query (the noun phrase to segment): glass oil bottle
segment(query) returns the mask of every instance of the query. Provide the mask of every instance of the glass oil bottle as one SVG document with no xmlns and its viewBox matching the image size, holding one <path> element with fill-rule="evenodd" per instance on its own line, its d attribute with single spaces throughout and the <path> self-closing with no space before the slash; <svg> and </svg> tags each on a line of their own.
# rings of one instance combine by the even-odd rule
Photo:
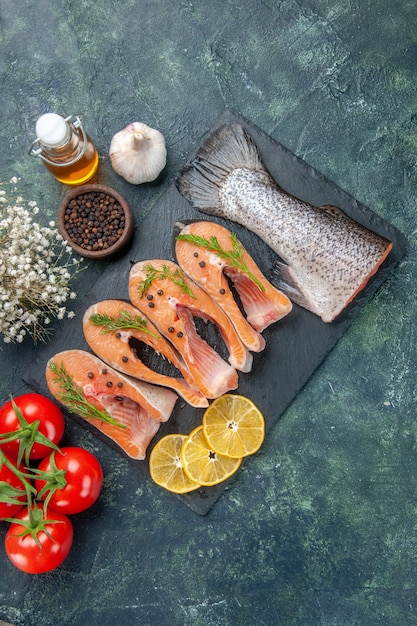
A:
<svg viewBox="0 0 417 626">
<path fill-rule="evenodd" d="M 91 139 L 83 128 L 82 119 L 80 115 L 64 117 L 54 113 L 48 113 L 41 116 L 36 123 L 36 139 L 32 144 L 29 152 L 30 156 L 39 157 L 43 162 L 45 166 L 58 181 L 70 186 L 81 185 L 90 180 L 96 173 L 99 162 L 98 153 Z"/>
</svg>

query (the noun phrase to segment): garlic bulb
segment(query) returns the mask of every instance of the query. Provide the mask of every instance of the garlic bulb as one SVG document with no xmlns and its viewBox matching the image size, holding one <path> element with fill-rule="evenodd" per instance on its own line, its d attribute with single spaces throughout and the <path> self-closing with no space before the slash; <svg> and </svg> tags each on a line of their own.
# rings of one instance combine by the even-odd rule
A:
<svg viewBox="0 0 417 626">
<path fill-rule="evenodd" d="M 139 184 L 155 180 L 165 166 L 167 153 L 164 136 L 158 131 L 140 122 L 133 122 L 113 136 L 110 147 L 109 154 L 112 166 L 115 171 L 129 182 L 133 184 Z"/>
</svg>

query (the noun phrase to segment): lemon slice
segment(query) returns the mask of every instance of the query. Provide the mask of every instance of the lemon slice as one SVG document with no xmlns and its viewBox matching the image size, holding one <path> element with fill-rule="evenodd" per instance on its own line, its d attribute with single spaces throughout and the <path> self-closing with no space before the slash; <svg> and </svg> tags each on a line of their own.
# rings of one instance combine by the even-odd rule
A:
<svg viewBox="0 0 417 626">
<path fill-rule="evenodd" d="M 233 459 L 217 453 L 210 446 L 204 434 L 202 424 L 192 431 L 183 444 L 181 451 L 181 457 L 185 473 L 191 479 L 205 486 L 213 486 L 223 481 L 235 473 L 241 463 L 241 459 Z"/>
<path fill-rule="evenodd" d="M 226 394 L 214 400 L 206 410 L 203 417 L 203 425 L 204 433 L 210 447 L 219 454 L 225 455 L 232 458 L 241 458 L 255 453 L 260 448 L 265 436 L 265 423 L 263 415 L 251 400 L 243 396 L 235 394 Z"/>
<path fill-rule="evenodd" d="M 155 483 L 171 492 L 178 494 L 184 494 L 199 488 L 200 484 L 190 479 L 184 471 L 181 459 L 181 449 L 183 444 L 187 438 L 187 435 L 179 434 L 168 434 L 159 440 L 152 450 L 149 459 L 149 466 L 150 474 Z"/>
</svg>

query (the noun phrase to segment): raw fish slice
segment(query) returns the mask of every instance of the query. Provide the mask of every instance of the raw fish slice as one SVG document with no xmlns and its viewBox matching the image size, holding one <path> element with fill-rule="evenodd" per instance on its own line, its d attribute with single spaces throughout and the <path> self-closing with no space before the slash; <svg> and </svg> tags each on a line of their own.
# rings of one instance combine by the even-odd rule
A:
<svg viewBox="0 0 417 626">
<path fill-rule="evenodd" d="M 97 357 L 82 350 L 69 350 L 58 353 L 49 360 L 46 369 L 46 381 L 51 394 L 71 412 L 77 414 L 114 442 L 131 458 L 141 460 L 145 458 L 148 445 L 160 427 L 160 423 L 169 419 L 173 410 L 177 397 L 172 391 L 130 378 L 117 372 Z"/>
<path fill-rule="evenodd" d="M 129 293 L 132 304 L 146 314 L 165 337 L 170 340 L 177 350 L 182 355 L 195 382 L 203 395 L 208 398 L 215 398 L 229 390 L 236 389 L 238 384 L 238 377 L 235 367 L 249 372 L 252 362 L 252 357 L 241 341 L 228 317 L 208 295 L 205 291 L 187 277 L 177 264 L 163 260 L 140 261 L 131 268 L 129 280 Z M 229 351 L 230 366 L 221 357 L 204 339 L 197 334 L 193 320 L 194 316 L 210 321 L 218 327 Z"/>
<path fill-rule="evenodd" d="M 177 392 L 186 402 L 195 407 L 203 408 L 208 406 L 208 401 L 197 388 L 191 375 L 182 357 L 173 348 L 150 321 L 141 312 L 128 302 L 113 299 L 101 301 L 90 306 L 84 314 L 83 323 L 84 336 L 88 344 L 95 354 L 116 370 L 133 377 L 153 384 L 166 386 Z M 184 378 L 171 376 L 160 373 L 149 367 L 141 360 L 135 348 L 137 342 L 144 343 L 160 354 L 177 368 Z"/>
<path fill-rule="evenodd" d="M 292 310 L 292 304 L 288 297 L 272 286 L 262 273 L 252 258 L 242 245 L 227 228 L 213 222 L 201 221 L 188 224 L 182 228 L 176 241 L 175 252 L 179 264 L 189 276 L 203 288 L 214 299 L 230 318 L 245 345 L 252 351 L 259 352 L 265 347 L 265 341 L 260 333 L 268 326 L 286 316 Z M 230 278 L 239 296 L 246 318 L 242 314 L 227 281 L 226 276 Z"/>
<path fill-rule="evenodd" d="M 210 392 L 208 398 L 217 397 L 229 390 L 237 388 L 237 376 L 231 368 L 224 360 L 220 358 L 217 352 L 211 348 L 207 342 L 198 335 L 195 328 L 194 318 L 192 313 L 188 308 L 181 306 L 177 306 L 177 314 L 184 330 L 187 340 L 186 354 L 189 362 L 194 365 L 193 369 L 196 379 L 200 386 Z"/>
<path fill-rule="evenodd" d="M 284 263 L 277 266 L 280 276 L 278 285 L 293 301 L 318 315 L 325 322 L 331 322 L 337 317 L 365 286 L 392 250 L 392 243 L 349 218 L 339 209 L 313 206 L 288 194 L 277 185 L 264 166 L 256 146 L 246 131 L 238 123 L 220 128 L 205 140 L 192 163 L 185 167 L 176 181 L 179 190 L 195 208 L 210 215 L 214 215 L 240 223 L 264 240 L 279 256 Z"/>
</svg>

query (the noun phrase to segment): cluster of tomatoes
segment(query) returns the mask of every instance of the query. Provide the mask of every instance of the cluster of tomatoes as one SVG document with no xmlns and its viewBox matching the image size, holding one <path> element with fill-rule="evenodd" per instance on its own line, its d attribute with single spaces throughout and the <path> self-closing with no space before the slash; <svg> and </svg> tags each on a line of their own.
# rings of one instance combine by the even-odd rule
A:
<svg viewBox="0 0 417 626">
<path fill-rule="evenodd" d="M 0 408 L 0 520 L 9 523 L 5 538 L 5 551 L 11 562 L 22 571 L 33 574 L 43 573 L 58 567 L 69 554 L 73 540 L 73 526 L 69 516 L 84 511 L 96 501 L 102 488 L 103 474 L 100 463 L 92 453 L 80 447 L 59 447 L 65 428 L 64 417 L 59 407 L 45 396 L 34 393 L 28 393 L 10 400 Z"/>
</svg>

